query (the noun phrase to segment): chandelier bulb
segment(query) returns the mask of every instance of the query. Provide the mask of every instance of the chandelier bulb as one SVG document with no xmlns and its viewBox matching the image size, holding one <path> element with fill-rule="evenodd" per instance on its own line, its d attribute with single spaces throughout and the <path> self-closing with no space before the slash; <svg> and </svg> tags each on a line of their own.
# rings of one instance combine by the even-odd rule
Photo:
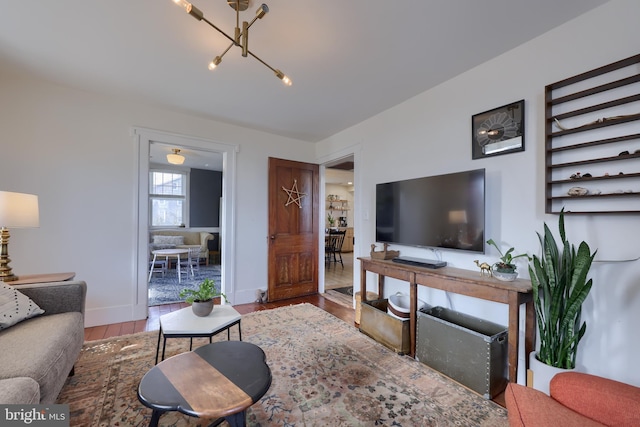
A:
<svg viewBox="0 0 640 427">
<path fill-rule="evenodd" d="M 280 70 L 276 70 L 275 73 L 278 78 L 282 80 L 283 83 L 287 86 L 291 86 L 292 84 L 292 80 L 281 71 Z"/>
<path fill-rule="evenodd" d="M 185 0 L 173 0 L 174 3 L 183 8 L 186 12 L 199 21 L 203 19 L 204 16 L 202 12 L 196 7 L 192 5 L 192 4 Z"/>
<path fill-rule="evenodd" d="M 188 13 L 192 5 L 187 1 L 185 0 L 173 0 L 174 3 L 179 6 L 185 9 Z"/>
<path fill-rule="evenodd" d="M 217 56 L 209 63 L 208 68 L 211 72 L 212 71 L 221 63 L 221 57 L 219 56 Z"/>
</svg>

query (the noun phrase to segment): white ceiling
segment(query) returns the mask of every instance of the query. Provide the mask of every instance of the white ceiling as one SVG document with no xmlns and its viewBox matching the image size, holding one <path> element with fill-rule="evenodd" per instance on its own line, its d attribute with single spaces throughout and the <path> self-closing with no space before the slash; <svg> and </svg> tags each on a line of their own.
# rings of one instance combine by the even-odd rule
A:
<svg viewBox="0 0 640 427">
<path fill-rule="evenodd" d="M 207 71 L 207 63 L 226 48 L 230 42 L 204 22 L 195 20 L 170 0 L 0 0 L 0 67 L 29 72 L 55 82 L 83 89 L 137 99 L 207 117 L 314 143 L 387 109 L 531 39 L 601 4 L 607 0 L 314 0 L 266 0 L 271 12 L 254 24 L 249 33 L 249 49 L 274 68 L 279 68 L 292 78 L 294 86 L 286 87 L 264 66 L 251 57 L 242 58 L 237 47 L 232 48 L 214 72 Z M 216 25 L 232 35 L 236 13 L 222 0 L 194 0 L 194 4 Z M 252 2 L 248 11 L 241 13 L 241 20 L 250 21 L 260 3 Z"/>
</svg>

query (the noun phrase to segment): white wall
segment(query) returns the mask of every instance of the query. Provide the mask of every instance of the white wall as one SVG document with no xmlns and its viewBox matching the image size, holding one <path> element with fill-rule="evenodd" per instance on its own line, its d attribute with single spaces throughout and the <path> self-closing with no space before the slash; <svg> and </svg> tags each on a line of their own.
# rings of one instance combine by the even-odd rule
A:
<svg viewBox="0 0 640 427">
<path fill-rule="evenodd" d="M 60 86 L 35 78 L 15 75 L 0 71 L 0 113 L 1 145 L 0 190 L 38 194 L 40 206 L 40 229 L 11 229 L 10 253 L 14 274 L 76 271 L 76 278 L 88 283 L 86 326 L 90 326 L 134 319 L 136 240 L 137 148 L 131 132 L 134 127 L 156 129 L 238 146 L 235 224 L 236 253 L 230 257 L 235 279 L 235 304 L 255 300 L 255 288 L 267 288 L 267 173 L 269 156 L 312 162 L 314 151 L 312 144 L 216 122 L 123 99 L 117 99 Z"/>
<path fill-rule="evenodd" d="M 637 24 L 640 8 L 638 0 L 615 0 L 542 36 L 420 95 L 317 144 L 317 155 L 320 159 L 358 142 L 362 146 L 361 159 L 358 163 L 360 205 L 355 208 L 360 213 L 356 256 L 366 256 L 375 237 L 375 183 L 486 167 L 487 179 L 486 237 L 514 246 L 518 252 L 539 253 L 536 231 L 542 231 L 544 220 L 556 231 L 558 216 L 544 214 L 544 87 L 548 84 L 639 53 L 640 28 Z M 640 371 L 637 367 L 637 356 L 640 352 L 638 328 L 640 321 L 640 261 L 624 261 L 640 257 L 640 217 L 628 215 L 571 216 L 566 218 L 568 236 L 573 242 L 587 241 L 593 249 L 598 248 L 597 261 L 590 271 L 594 281 L 593 290 L 584 305 L 583 318 L 588 324 L 577 361 L 578 369 L 640 386 Z M 526 113 L 526 151 L 479 160 L 471 160 L 471 115 L 523 99 Z M 419 297 L 433 304 L 451 306 L 455 309 L 506 325 L 509 316 L 505 305 L 454 295 L 448 300 L 443 292 L 420 288 Z M 442 252 L 449 265 L 466 269 L 477 269 L 472 261 L 478 256 L 450 252 Z M 400 247 L 402 255 L 433 258 L 431 251 Z M 409 292 L 406 284 L 389 280 L 385 296 L 399 290 Z M 494 262 L 498 256 L 495 250 L 489 249 L 481 259 Z M 355 269 L 355 286 L 359 287 L 359 269 Z M 521 275 L 528 276 L 524 263 L 520 269 Z M 633 150 L 640 148 L 640 141 L 634 141 Z M 524 374 L 521 364 L 520 383 Z M 373 289 L 373 276 L 368 282 Z M 521 363 L 525 356 L 521 350 Z"/>
</svg>

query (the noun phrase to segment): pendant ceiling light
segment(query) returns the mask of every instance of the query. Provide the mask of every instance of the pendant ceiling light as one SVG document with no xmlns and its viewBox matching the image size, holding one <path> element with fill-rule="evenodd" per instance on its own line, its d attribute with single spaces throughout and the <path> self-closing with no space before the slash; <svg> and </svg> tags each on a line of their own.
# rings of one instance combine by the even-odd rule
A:
<svg viewBox="0 0 640 427">
<path fill-rule="evenodd" d="M 167 154 L 167 161 L 171 164 L 180 165 L 184 163 L 185 159 L 186 158 L 178 153 L 180 153 L 180 149 L 172 149 L 173 153 L 174 154 Z"/>
<path fill-rule="evenodd" d="M 249 50 L 248 43 L 249 29 L 257 19 L 262 19 L 268 13 L 269 9 L 266 4 L 262 4 L 256 12 L 256 15 L 251 22 L 243 21 L 241 29 L 240 25 L 239 12 L 247 9 L 249 5 L 249 0 L 227 0 L 227 2 L 236 12 L 236 24 L 233 38 L 203 16 L 203 12 L 186 0 L 171 0 L 181 7 L 190 15 L 196 19 L 205 22 L 232 42 L 220 55 L 215 57 L 208 65 L 209 70 L 214 70 L 221 62 L 225 54 L 234 46 L 241 47 L 243 57 L 251 56 L 271 70 L 285 85 L 289 86 L 293 85 L 291 79 L 278 69 L 272 67 Z"/>
</svg>

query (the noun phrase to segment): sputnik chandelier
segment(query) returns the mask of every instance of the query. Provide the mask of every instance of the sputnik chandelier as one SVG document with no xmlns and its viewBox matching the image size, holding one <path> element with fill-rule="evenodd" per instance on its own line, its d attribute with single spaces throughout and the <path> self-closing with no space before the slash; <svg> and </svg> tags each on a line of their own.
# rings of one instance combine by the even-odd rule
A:
<svg viewBox="0 0 640 427">
<path fill-rule="evenodd" d="M 251 56 L 271 70 L 285 85 L 289 86 L 293 85 L 291 79 L 278 69 L 272 67 L 249 50 L 248 43 L 249 29 L 257 19 L 262 19 L 269 10 L 267 4 L 263 4 L 257 9 L 255 18 L 250 22 L 244 21 L 240 29 L 240 25 L 239 12 L 247 9 L 249 5 L 249 0 L 227 0 L 227 2 L 236 12 L 236 24 L 234 36 L 233 38 L 203 16 L 203 12 L 186 0 L 171 0 L 181 7 L 190 15 L 199 21 L 203 21 L 219 32 L 232 42 L 221 55 L 215 57 L 208 65 L 209 70 L 214 70 L 221 62 L 223 57 L 233 46 L 237 46 L 241 48 L 243 57 Z"/>
</svg>

